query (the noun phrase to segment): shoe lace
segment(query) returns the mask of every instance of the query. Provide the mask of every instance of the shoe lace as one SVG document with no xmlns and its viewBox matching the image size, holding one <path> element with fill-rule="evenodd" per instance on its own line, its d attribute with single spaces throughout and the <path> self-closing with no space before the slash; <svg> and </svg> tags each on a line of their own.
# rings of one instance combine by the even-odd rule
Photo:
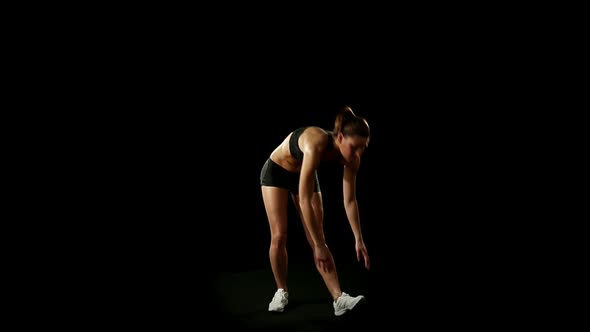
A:
<svg viewBox="0 0 590 332">
<path fill-rule="evenodd" d="M 337 302 L 337 305 L 341 306 L 345 306 L 348 304 L 351 297 L 347 293 L 343 292 L 342 292 L 341 296 L 340 296 L 336 302 Z"/>
<path fill-rule="evenodd" d="M 273 297 L 273 298 L 272 302 L 277 303 L 279 303 L 283 301 L 284 295 L 278 292 L 276 292 Z"/>
</svg>

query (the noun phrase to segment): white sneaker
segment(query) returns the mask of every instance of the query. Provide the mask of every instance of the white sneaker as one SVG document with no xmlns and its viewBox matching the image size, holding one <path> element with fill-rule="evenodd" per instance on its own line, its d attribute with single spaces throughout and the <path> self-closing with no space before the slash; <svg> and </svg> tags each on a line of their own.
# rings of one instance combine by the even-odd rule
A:
<svg viewBox="0 0 590 332">
<path fill-rule="evenodd" d="M 362 301 L 364 302 L 365 298 L 362 294 L 356 297 L 352 297 L 346 293 L 342 292 L 341 296 L 336 299 L 333 304 L 336 316 L 340 316 L 348 311 L 353 309 L 358 303 Z"/>
<path fill-rule="evenodd" d="M 283 312 L 285 307 L 288 303 L 288 294 L 284 289 L 280 288 L 275 292 L 275 293 L 272 300 L 269 305 L 268 309 L 269 311 L 278 312 Z"/>
</svg>

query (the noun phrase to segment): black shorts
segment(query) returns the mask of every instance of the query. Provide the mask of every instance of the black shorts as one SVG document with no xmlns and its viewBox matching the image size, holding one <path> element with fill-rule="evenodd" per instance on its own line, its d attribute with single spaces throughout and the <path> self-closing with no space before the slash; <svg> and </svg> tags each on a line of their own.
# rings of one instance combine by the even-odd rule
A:
<svg viewBox="0 0 590 332">
<path fill-rule="evenodd" d="M 294 194 L 298 194 L 300 173 L 290 172 L 274 162 L 269 158 L 263 166 L 260 175 L 260 182 L 261 186 L 267 186 L 278 187 L 287 189 Z M 314 181 L 314 192 L 320 192 L 320 188 L 317 171 L 316 170 Z"/>
</svg>

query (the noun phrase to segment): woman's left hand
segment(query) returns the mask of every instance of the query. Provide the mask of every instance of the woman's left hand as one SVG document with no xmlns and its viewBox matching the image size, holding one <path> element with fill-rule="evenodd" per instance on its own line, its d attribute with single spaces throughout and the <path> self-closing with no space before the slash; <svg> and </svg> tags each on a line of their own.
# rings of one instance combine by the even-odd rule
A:
<svg viewBox="0 0 590 332">
<path fill-rule="evenodd" d="M 357 261 L 361 262 L 360 261 L 362 255 L 365 265 L 365 267 L 368 271 L 370 268 L 370 261 L 367 249 L 363 241 L 356 242 L 356 246 L 355 244 L 356 249 Z"/>
</svg>

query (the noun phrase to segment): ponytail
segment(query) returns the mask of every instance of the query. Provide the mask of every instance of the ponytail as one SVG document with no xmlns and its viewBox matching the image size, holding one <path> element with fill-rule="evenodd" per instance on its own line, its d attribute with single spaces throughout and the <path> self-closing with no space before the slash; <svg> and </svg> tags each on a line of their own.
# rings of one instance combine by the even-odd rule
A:
<svg viewBox="0 0 590 332">
<path fill-rule="evenodd" d="M 335 119 L 333 132 L 336 134 L 341 133 L 345 136 L 353 136 L 370 137 L 370 132 L 368 122 L 364 118 L 356 116 L 352 110 L 349 106 L 345 106 L 340 110 Z"/>
</svg>

